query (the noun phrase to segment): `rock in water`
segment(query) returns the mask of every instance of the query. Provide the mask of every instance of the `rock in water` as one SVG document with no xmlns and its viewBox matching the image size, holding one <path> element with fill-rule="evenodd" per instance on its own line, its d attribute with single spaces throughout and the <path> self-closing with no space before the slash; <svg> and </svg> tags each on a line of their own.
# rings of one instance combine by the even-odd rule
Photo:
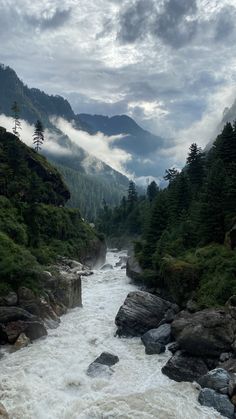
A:
<svg viewBox="0 0 236 419">
<path fill-rule="evenodd" d="M 197 381 L 201 386 L 203 388 L 209 388 L 214 390 L 222 394 L 228 394 L 228 389 L 231 376 L 227 371 L 221 368 L 218 368 L 211 371 L 210 371 L 205 375 L 199 378 Z"/>
<path fill-rule="evenodd" d="M 110 353 L 106 352 L 104 352 L 97 358 L 96 358 L 94 362 L 102 364 L 109 366 L 112 366 L 119 362 L 119 357 Z"/>
<path fill-rule="evenodd" d="M 166 375 L 171 379 L 179 382 L 183 381 L 192 382 L 196 380 L 207 373 L 208 369 L 204 361 L 200 358 L 191 356 L 181 351 L 177 351 L 169 360 L 166 365 L 162 369 L 162 373 Z"/>
<path fill-rule="evenodd" d="M 211 389 L 205 388 L 200 391 L 200 392 L 198 400 L 201 405 L 209 407 L 213 407 L 216 410 L 222 415 L 230 419 L 234 419 L 235 418 L 234 411 L 234 406 L 230 401 L 228 397 L 228 396 L 220 394 L 213 390 Z"/>
<path fill-rule="evenodd" d="M 206 309 L 192 314 L 184 311 L 178 314 L 177 318 L 172 322 L 172 333 L 174 337 L 180 345 L 181 348 L 193 355 L 207 357 L 219 357 L 222 352 L 230 352 L 232 343 L 233 344 L 236 327 L 236 321 L 229 315 L 227 311 L 218 309 Z"/>
<path fill-rule="evenodd" d="M 21 349 L 29 345 L 30 341 L 30 339 L 24 334 L 26 333 L 21 333 L 17 339 L 14 345 L 14 349 L 17 350 Z"/>
<path fill-rule="evenodd" d="M 145 352 L 150 355 L 153 354 L 159 354 L 165 351 L 165 345 L 167 345 L 171 340 L 171 328 L 170 324 L 164 324 L 155 329 L 150 330 L 144 334 L 141 338 L 142 341 L 145 347 Z"/>
<path fill-rule="evenodd" d="M 116 364 L 119 360 L 118 356 L 112 354 L 107 352 L 103 352 L 100 356 L 95 359 L 89 366 L 87 370 L 87 375 L 91 376 L 92 377 L 96 377 L 100 375 L 110 376 L 113 372 L 113 371 L 110 367 Z"/>
<path fill-rule="evenodd" d="M 107 377 L 111 376 L 113 372 L 111 368 L 109 366 L 102 364 L 94 362 L 90 364 L 87 370 L 87 375 L 94 378 L 99 376 L 103 376 Z"/>
<path fill-rule="evenodd" d="M 116 316 L 115 321 L 118 328 L 117 331 L 117 335 L 122 336 L 141 336 L 148 331 L 158 327 L 160 322 L 164 317 L 167 311 L 171 309 L 174 313 L 178 313 L 178 306 L 145 291 L 135 291 L 130 293 L 129 293 L 124 303 L 120 308 Z"/>
<path fill-rule="evenodd" d="M 1 402 L 0 405 L 0 418 L 3 419 L 9 419 L 9 416 L 5 408 Z"/>
</svg>

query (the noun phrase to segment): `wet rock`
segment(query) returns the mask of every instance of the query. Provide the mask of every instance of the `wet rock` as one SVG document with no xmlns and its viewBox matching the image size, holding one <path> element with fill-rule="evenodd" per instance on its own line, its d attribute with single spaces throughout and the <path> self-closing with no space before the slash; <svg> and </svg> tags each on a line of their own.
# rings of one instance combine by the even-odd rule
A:
<svg viewBox="0 0 236 419">
<path fill-rule="evenodd" d="M 119 358 L 115 355 L 107 352 L 103 352 L 100 356 L 95 359 L 89 366 L 87 370 L 87 375 L 94 377 L 102 375 L 109 376 L 114 372 L 110 367 L 114 365 L 119 362 Z"/>
<path fill-rule="evenodd" d="M 0 298 L 0 306 L 12 306 L 17 305 L 18 299 L 17 294 L 15 292 L 11 292 L 6 295 L 7 296 L 1 297 Z"/>
<path fill-rule="evenodd" d="M 220 356 L 220 362 L 224 362 L 227 361 L 232 358 L 233 354 L 230 352 L 225 352 L 227 353 L 222 353 Z"/>
<path fill-rule="evenodd" d="M 104 271 L 109 270 L 113 270 L 113 266 L 110 264 L 107 264 L 103 265 L 100 269 Z"/>
<path fill-rule="evenodd" d="M 229 359 L 229 360 L 222 363 L 219 363 L 219 367 L 220 367 L 226 370 L 231 373 L 236 373 L 236 359 L 234 358 L 233 358 Z"/>
<path fill-rule="evenodd" d="M 14 345 L 14 349 L 17 350 L 21 349 L 29 345 L 30 341 L 30 339 L 24 334 L 26 333 L 21 333 L 17 339 Z"/>
<path fill-rule="evenodd" d="M 211 371 L 210 371 L 206 374 L 198 379 L 197 380 L 198 384 L 200 384 L 202 388 L 209 388 L 214 390 L 222 394 L 228 394 L 228 389 L 231 376 L 227 371 L 221 368 L 218 368 Z"/>
<path fill-rule="evenodd" d="M 230 419 L 234 419 L 235 418 L 234 411 L 234 406 L 226 395 L 220 394 L 213 390 L 211 389 L 205 388 L 200 391 L 200 392 L 198 400 L 201 405 L 209 407 L 213 407 L 216 410 L 222 415 Z"/>
<path fill-rule="evenodd" d="M 24 332 L 28 338 L 32 341 L 45 336 L 47 335 L 47 331 L 43 323 L 39 321 L 34 321 L 36 322 L 30 322 L 26 323 L 26 328 L 25 326 Z"/>
<path fill-rule="evenodd" d="M 233 397 L 232 395 L 231 402 L 236 408 L 236 395 L 234 395 Z"/>
<path fill-rule="evenodd" d="M 112 375 L 113 373 L 112 369 L 109 366 L 102 364 L 94 362 L 91 364 L 90 364 L 87 370 L 87 375 L 93 378 L 95 378 L 99 376 L 108 377 Z"/>
<path fill-rule="evenodd" d="M 207 373 L 208 369 L 204 361 L 200 358 L 191 356 L 181 351 L 177 351 L 169 360 L 166 365 L 162 369 L 162 373 L 168 376 L 169 378 L 178 382 L 185 381 L 191 382 L 195 381 L 203 375 Z"/>
<path fill-rule="evenodd" d="M 0 418 L 3 419 L 9 419 L 9 416 L 5 408 L 1 402 L 0 405 Z"/>
<path fill-rule="evenodd" d="M 23 333 L 32 341 L 47 335 L 47 333 L 46 329 L 44 325 L 40 320 L 30 321 L 25 321 L 19 320 L 14 322 L 10 322 L 3 326 L 3 330 L 7 336 L 7 342 L 13 344 L 22 333 Z"/>
<path fill-rule="evenodd" d="M 168 324 L 164 324 L 155 329 L 150 330 L 144 334 L 141 338 L 142 341 L 145 347 L 145 352 L 150 355 L 153 354 L 159 354 L 163 352 L 165 352 L 165 345 L 167 345 L 171 340 L 171 326 Z"/>
<path fill-rule="evenodd" d="M 199 309 L 198 305 L 197 304 L 194 300 L 189 300 L 186 305 L 187 312 L 188 310 L 190 313 L 194 313 L 198 311 Z"/>
<path fill-rule="evenodd" d="M 32 314 L 44 320 L 45 324 L 50 328 L 55 328 L 59 326 L 60 320 L 58 316 L 55 312 L 51 304 L 50 299 L 48 294 L 44 290 L 44 296 L 36 296 L 33 291 L 25 287 L 20 287 L 18 290 L 19 305 Z"/>
<path fill-rule="evenodd" d="M 157 328 L 167 312 L 171 307 L 177 314 L 178 310 L 178 306 L 175 305 L 154 295 L 144 291 L 135 291 L 130 293 L 129 293 L 124 303 L 120 308 L 116 316 L 115 321 L 118 328 L 117 331 L 117 336 L 141 336 L 149 330 Z"/>
<path fill-rule="evenodd" d="M 168 347 L 168 350 L 173 354 L 180 350 L 180 345 L 176 342 L 171 343 Z"/>
<path fill-rule="evenodd" d="M 100 356 L 96 358 L 94 362 L 97 363 L 109 366 L 112 366 L 119 362 L 119 357 L 113 354 L 106 352 L 102 352 Z"/>
<path fill-rule="evenodd" d="M 230 397 L 234 397 L 232 396 L 236 395 L 236 375 L 231 373 L 230 376 L 230 378 L 228 388 L 228 393 Z"/>
<path fill-rule="evenodd" d="M 31 320 L 35 318 L 34 316 L 25 310 L 19 307 L 0 307 L 0 324 L 5 324 L 12 321 L 23 320 Z"/>
<path fill-rule="evenodd" d="M 135 257 L 134 252 L 132 251 L 129 256 L 127 260 L 126 269 L 126 273 L 128 277 L 136 281 L 141 281 L 142 279 L 143 271 L 139 263 Z"/>
<path fill-rule="evenodd" d="M 236 322 L 232 318 L 225 310 L 215 309 L 207 309 L 191 314 L 185 311 L 180 313 L 172 323 L 172 333 L 177 342 L 179 343 L 181 348 L 193 355 L 207 357 L 219 357 L 222 352 L 227 352 L 231 350 L 231 346 L 233 342 L 236 328 Z"/>
</svg>

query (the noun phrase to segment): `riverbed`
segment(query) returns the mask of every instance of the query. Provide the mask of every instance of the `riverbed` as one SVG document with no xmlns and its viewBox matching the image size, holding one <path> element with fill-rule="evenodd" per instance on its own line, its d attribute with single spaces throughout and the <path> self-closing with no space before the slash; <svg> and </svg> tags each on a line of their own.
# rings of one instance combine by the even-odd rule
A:
<svg viewBox="0 0 236 419">
<path fill-rule="evenodd" d="M 114 321 L 117 312 L 129 291 L 137 289 L 126 276 L 125 270 L 114 266 L 122 253 L 108 252 L 107 263 L 113 265 L 114 269 L 94 271 L 94 276 L 83 277 L 82 292 L 83 307 L 74 309 L 61 318 L 61 324 L 57 329 L 49 330 L 48 336 L 17 352 L 10 354 L 4 349 L 4 355 L 0 362 L 0 401 L 7 409 L 11 419 L 108 419 L 112 418 L 127 419 L 209 419 L 222 418 L 214 410 L 200 406 L 197 400 L 198 391 L 192 383 L 176 383 L 161 373 L 161 368 L 168 360 L 170 353 L 149 356 L 145 354 L 144 347 L 139 338 L 126 339 L 114 337 L 116 329 Z M 91 378 L 86 375 L 87 366 L 104 350 L 118 355 L 120 361 L 113 367 L 114 373 L 110 376 Z"/>
</svg>

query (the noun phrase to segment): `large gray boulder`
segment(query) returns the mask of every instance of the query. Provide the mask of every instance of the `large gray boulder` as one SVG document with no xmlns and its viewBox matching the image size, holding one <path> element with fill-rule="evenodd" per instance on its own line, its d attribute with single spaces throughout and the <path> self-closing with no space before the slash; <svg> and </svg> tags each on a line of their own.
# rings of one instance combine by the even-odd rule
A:
<svg viewBox="0 0 236 419">
<path fill-rule="evenodd" d="M 217 368 L 215 369 L 210 371 L 206 374 L 199 378 L 197 381 L 201 386 L 203 388 L 209 388 L 214 390 L 222 394 L 228 394 L 230 379 L 231 381 L 231 375 L 225 370 L 221 368 Z"/>
<path fill-rule="evenodd" d="M 168 376 L 169 378 L 178 382 L 184 381 L 191 382 L 195 381 L 203 375 L 205 375 L 208 371 L 207 365 L 205 363 L 201 358 L 191 356 L 181 351 L 177 351 L 168 361 L 166 365 L 162 369 L 162 373 Z"/>
<path fill-rule="evenodd" d="M 207 309 L 191 314 L 185 311 L 178 314 L 171 327 L 173 336 L 180 345 L 181 348 L 193 355 L 207 357 L 219 357 L 222 352 L 230 352 L 234 339 L 236 328 L 236 321 L 231 317 L 227 311 L 219 309 Z"/>
<path fill-rule="evenodd" d="M 201 405 L 209 407 L 213 407 L 216 410 L 222 415 L 230 419 L 234 419 L 235 417 L 234 410 L 234 406 L 226 395 L 220 394 L 213 390 L 211 389 L 205 388 L 200 391 L 200 392 L 198 400 Z"/>
<path fill-rule="evenodd" d="M 156 329 L 152 329 L 145 333 L 141 338 L 142 341 L 145 347 L 145 350 L 146 354 L 150 355 L 155 354 L 159 354 L 165 351 L 165 345 L 167 345 L 171 340 L 171 328 L 170 324 L 163 324 Z"/>
<path fill-rule="evenodd" d="M 118 336 L 141 336 L 149 330 L 157 328 L 167 312 L 167 311 L 171 310 L 175 313 L 179 312 L 178 306 L 145 291 L 135 291 L 130 293 L 129 293 L 124 303 L 120 308 L 116 316 L 115 321 L 118 328 L 117 333 Z"/>
</svg>

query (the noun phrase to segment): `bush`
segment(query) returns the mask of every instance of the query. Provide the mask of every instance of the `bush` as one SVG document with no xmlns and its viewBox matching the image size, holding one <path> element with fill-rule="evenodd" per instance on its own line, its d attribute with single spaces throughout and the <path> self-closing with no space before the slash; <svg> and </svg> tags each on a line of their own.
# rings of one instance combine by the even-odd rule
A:
<svg viewBox="0 0 236 419">
<path fill-rule="evenodd" d="M 35 258 L 30 252 L 21 246 L 14 243 L 8 236 L 1 232 L 0 233 L 0 252 L 1 256 L 0 263 L 0 278 L 3 283 L 8 283 L 11 288 L 13 288 L 23 284 L 28 279 L 36 279 L 37 275 L 40 271 L 40 267 Z"/>
</svg>

